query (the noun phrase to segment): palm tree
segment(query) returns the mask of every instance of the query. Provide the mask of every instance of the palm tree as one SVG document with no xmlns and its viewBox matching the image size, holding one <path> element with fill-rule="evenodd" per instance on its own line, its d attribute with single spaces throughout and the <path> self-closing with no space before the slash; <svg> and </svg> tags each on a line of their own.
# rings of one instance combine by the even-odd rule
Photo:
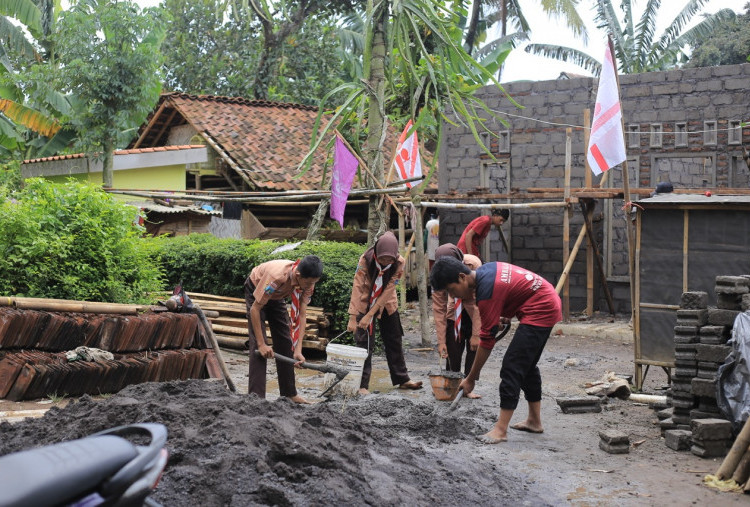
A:
<svg viewBox="0 0 750 507">
<path fill-rule="evenodd" d="M 636 24 L 633 17 L 632 0 L 621 0 L 620 9 L 624 14 L 622 24 L 617 18 L 615 9 L 611 0 L 597 0 L 595 20 L 600 28 L 604 29 L 613 40 L 619 71 L 624 74 L 637 73 L 669 69 L 687 61 L 688 57 L 684 52 L 685 48 L 708 36 L 718 27 L 735 17 L 735 13 L 730 9 L 724 9 L 710 15 L 704 15 L 704 19 L 692 28 L 683 32 L 689 22 L 709 0 L 690 0 L 659 37 L 655 39 L 655 23 L 662 0 L 649 0 L 643 13 Z M 528 52 L 562 61 L 574 63 L 598 76 L 601 69 L 599 61 L 582 51 L 568 47 L 546 44 L 530 44 L 524 49 Z"/>
</svg>

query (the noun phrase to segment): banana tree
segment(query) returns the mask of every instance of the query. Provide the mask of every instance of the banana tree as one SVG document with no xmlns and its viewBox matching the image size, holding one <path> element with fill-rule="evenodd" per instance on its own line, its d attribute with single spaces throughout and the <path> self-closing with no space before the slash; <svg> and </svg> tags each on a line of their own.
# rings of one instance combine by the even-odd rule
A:
<svg viewBox="0 0 750 507">
<path fill-rule="evenodd" d="M 709 0 L 690 0 L 660 36 L 656 37 L 655 30 L 656 20 L 662 0 L 649 0 L 637 23 L 633 17 L 633 0 L 622 0 L 619 7 L 624 16 L 621 22 L 618 18 L 612 0 L 598 0 L 596 4 L 596 14 L 595 19 L 599 27 L 612 37 L 620 73 L 627 74 L 670 69 L 687 61 L 689 56 L 685 53 L 685 48 L 710 35 L 725 22 L 735 18 L 735 13 L 730 9 L 723 9 L 713 14 L 703 14 L 703 20 L 686 31 L 686 26 Z M 582 51 L 564 46 L 545 44 L 530 44 L 524 49 L 528 52 L 562 61 L 574 63 L 598 76 L 602 66 L 598 60 Z"/>
</svg>

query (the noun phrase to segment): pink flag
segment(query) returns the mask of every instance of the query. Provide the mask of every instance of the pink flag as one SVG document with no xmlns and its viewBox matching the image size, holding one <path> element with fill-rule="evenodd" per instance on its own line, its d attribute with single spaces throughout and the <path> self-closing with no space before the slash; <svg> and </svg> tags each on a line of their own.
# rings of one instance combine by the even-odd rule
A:
<svg viewBox="0 0 750 507">
<path fill-rule="evenodd" d="M 334 163 L 332 173 L 331 200 L 330 207 L 330 216 L 339 222 L 343 230 L 343 218 L 347 200 L 358 165 L 358 160 L 347 148 L 340 138 L 337 135 L 334 152 Z"/>
<path fill-rule="evenodd" d="M 622 114 L 612 49 L 612 45 L 608 44 L 598 86 L 593 122 L 590 135 L 587 157 L 590 166 L 594 174 L 598 175 L 619 164 L 626 160 L 625 142 L 622 126 Z"/>
<path fill-rule="evenodd" d="M 412 126 L 412 122 L 410 119 L 400 137 L 396 150 L 396 155 L 394 158 L 394 163 L 397 173 L 402 180 L 422 176 L 421 160 L 420 158 L 417 134 L 415 129 L 407 139 L 406 136 Z M 407 187 L 410 188 L 419 181 L 406 183 Z"/>
</svg>

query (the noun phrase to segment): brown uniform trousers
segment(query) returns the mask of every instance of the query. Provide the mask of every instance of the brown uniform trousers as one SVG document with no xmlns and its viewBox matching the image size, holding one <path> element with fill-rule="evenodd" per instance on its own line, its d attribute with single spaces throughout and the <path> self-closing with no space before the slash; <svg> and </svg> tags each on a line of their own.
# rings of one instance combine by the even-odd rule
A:
<svg viewBox="0 0 750 507">
<path fill-rule="evenodd" d="M 266 333 L 265 321 L 268 320 L 274 352 L 292 358 L 292 343 L 290 331 L 290 320 L 285 300 L 281 300 L 269 300 L 260 312 L 262 330 Z M 249 374 L 248 393 L 264 398 L 266 393 L 266 372 L 267 360 L 256 355 L 257 344 L 250 319 L 250 309 L 255 301 L 254 292 L 256 287 L 248 278 L 245 283 L 244 288 L 249 331 Z M 276 360 L 280 396 L 293 397 L 297 395 L 295 380 L 294 365 Z"/>
</svg>

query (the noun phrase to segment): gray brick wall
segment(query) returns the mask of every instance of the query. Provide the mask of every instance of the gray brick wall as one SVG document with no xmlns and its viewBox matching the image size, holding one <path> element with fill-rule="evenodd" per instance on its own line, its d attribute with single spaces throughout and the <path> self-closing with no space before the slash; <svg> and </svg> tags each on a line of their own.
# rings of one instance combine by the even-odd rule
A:
<svg viewBox="0 0 750 507">
<path fill-rule="evenodd" d="M 750 118 L 750 64 L 619 76 L 625 125 L 640 125 L 640 146 L 628 148 L 631 187 L 653 188 L 659 181 L 670 180 L 677 187 L 745 186 L 750 179 L 742 157 L 742 145 L 729 145 L 727 130 L 718 130 L 715 144 L 704 145 L 704 121 L 715 121 L 718 129 L 727 128 L 729 121 Z M 537 187 L 563 187 L 564 181 L 565 147 L 565 125 L 582 125 L 584 108 L 593 109 L 598 82 L 593 77 L 566 80 L 508 83 L 504 88 L 525 109 L 518 110 L 495 87 L 485 87 L 477 93 L 493 110 L 534 119 L 505 116 L 508 126 L 491 119 L 487 125 L 495 131 L 510 131 L 510 154 L 497 152 L 497 140 L 491 142 L 492 153 L 506 162 L 500 172 L 481 183 L 481 165 L 489 159 L 477 144 L 468 128 L 444 124 L 444 148 L 440 156 L 439 193 L 462 192 L 488 186 L 490 192 Z M 511 222 L 502 228 L 510 238 L 513 262 L 539 273 L 554 284 L 562 272 L 562 210 L 513 210 Z M 630 311 L 628 282 L 622 280 L 627 273 L 627 249 L 621 198 L 597 204 L 595 230 L 600 249 L 607 252 L 608 274 L 617 312 L 624 314 Z M 586 303 L 585 251 L 582 247 L 571 273 L 571 312 L 583 311 Z M 480 213 L 441 210 L 441 242 L 456 242 L 466 224 Z M 573 188 L 584 186 L 584 137 L 582 129 L 574 129 L 572 139 L 573 165 L 571 184 Z M 687 123 L 688 146 L 675 146 L 675 122 Z M 651 124 L 661 124 L 662 147 L 650 147 Z M 579 208 L 575 207 L 571 224 L 571 247 L 582 224 Z M 496 232 L 491 239 L 492 260 L 501 259 L 503 252 Z M 614 169 L 610 177 L 612 186 L 621 186 L 621 170 Z M 607 311 L 607 306 L 597 281 L 598 310 Z M 743 144 L 750 145 L 750 129 L 743 128 Z"/>
</svg>

